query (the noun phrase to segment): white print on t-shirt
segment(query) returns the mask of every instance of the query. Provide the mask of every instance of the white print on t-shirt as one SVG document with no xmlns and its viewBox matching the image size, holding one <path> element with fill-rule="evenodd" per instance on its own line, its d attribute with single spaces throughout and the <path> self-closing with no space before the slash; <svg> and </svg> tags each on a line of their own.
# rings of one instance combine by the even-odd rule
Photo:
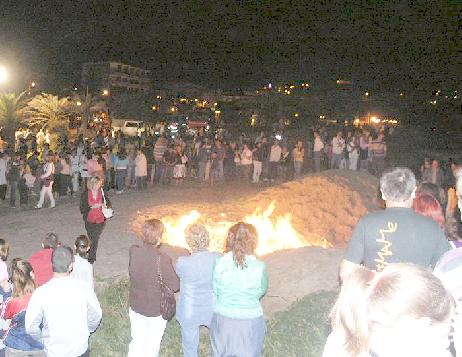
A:
<svg viewBox="0 0 462 357">
<path fill-rule="evenodd" d="M 394 255 L 390 248 L 393 243 L 387 240 L 385 234 L 390 234 L 396 232 L 398 225 L 398 223 L 388 222 L 388 229 L 379 229 L 380 234 L 380 238 L 375 241 L 380 244 L 384 244 L 384 246 L 377 252 L 378 258 L 373 260 L 377 263 L 376 268 L 377 271 L 380 271 L 384 269 L 388 263 L 386 260 L 386 257 Z"/>
</svg>

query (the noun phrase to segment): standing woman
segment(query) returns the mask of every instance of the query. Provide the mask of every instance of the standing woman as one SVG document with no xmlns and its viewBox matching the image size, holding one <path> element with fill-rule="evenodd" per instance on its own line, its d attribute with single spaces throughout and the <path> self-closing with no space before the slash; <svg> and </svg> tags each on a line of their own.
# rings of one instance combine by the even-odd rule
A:
<svg viewBox="0 0 462 357">
<path fill-rule="evenodd" d="M 115 157 L 115 162 L 114 166 L 116 175 L 116 193 L 123 193 L 125 186 L 125 182 L 127 174 L 127 170 L 129 162 L 125 149 L 121 149 L 118 153 L 116 159 Z"/>
<path fill-rule="evenodd" d="M 301 177 L 302 170 L 304 159 L 304 154 L 305 154 L 302 141 L 299 140 L 295 146 L 292 151 L 292 155 L 294 168 L 294 179 L 297 179 Z"/>
<path fill-rule="evenodd" d="M 211 333 L 212 357 L 236 356 L 257 357 L 262 355 L 263 346 L 266 329 L 260 300 L 267 291 L 268 279 L 266 265 L 254 256 L 257 247 L 258 235 L 256 228 L 250 224 L 239 222 L 230 228 L 226 243 L 226 254 L 216 260 L 213 275 L 213 287 L 217 300 L 212 320 Z"/>
<path fill-rule="evenodd" d="M 55 171 L 55 167 L 53 162 L 54 158 L 54 154 L 50 151 L 46 157 L 46 162 L 43 168 L 43 174 L 39 177 L 42 181 L 42 188 L 41 188 L 39 201 L 36 206 L 37 210 L 38 209 L 42 208 L 45 198 L 45 196 L 48 196 L 50 201 L 50 208 L 55 207 L 55 201 L 52 190 L 53 188 L 54 177 Z"/>
<path fill-rule="evenodd" d="M 131 246 L 129 252 L 129 265 L 130 303 L 129 314 L 131 329 L 131 341 L 129 345 L 128 357 L 157 357 L 167 321 L 162 317 L 160 307 L 161 290 L 160 285 L 159 272 L 164 283 L 174 292 L 179 290 L 179 281 L 169 257 L 160 251 L 159 247 L 164 228 L 162 222 L 156 219 L 150 219 L 143 223 L 139 235 L 143 242 L 141 246 L 135 245 Z"/>
<path fill-rule="evenodd" d="M 216 260 L 220 255 L 216 252 L 209 252 L 208 249 L 210 240 L 209 233 L 204 226 L 197 224 L 192 224 L 187 227 L 185 231 L 185 239 L 191 250 L 191 255 L 179 257 L 176 266 L 176 271 L 180 281 L 180 294 L 176 312 L 176 318 L 181 327 L 182 345 L 184 357 L 198 357 L 198 351 L 200 332 L 200 326 L 205 326 L 210 328 L 215 300 L 212 284 L 212 278 L 213 268 Z"/>
<path fill-rule="evenodd" d="M 80 211 L 82 214 L 87 234 L 91 241 L 91 247 L 89 253 L 88 260 L 92 265 L 96 260 L 96 255 L 99 239 L 105 226 L 105 220 L 106 220 L 102 211 L 104 200 L 106 200 L 106 205 L 111 208 L 111 204 L 109 200 L 104 194 L 102 187 L 103 183 L 102 179 L 96 174 L 87 180 L 87 189 L 82 192 L 80 202 Z"/>
</svg>

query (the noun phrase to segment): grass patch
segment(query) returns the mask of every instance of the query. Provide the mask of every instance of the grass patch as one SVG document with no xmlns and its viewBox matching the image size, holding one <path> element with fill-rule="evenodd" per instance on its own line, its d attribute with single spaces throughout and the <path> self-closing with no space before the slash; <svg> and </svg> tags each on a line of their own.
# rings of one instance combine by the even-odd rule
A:
<svg viewBox="0 0 462 357">
<path fill-rule="evenodd" d="M 286 311 L 278 313 L 267 323 L 267 329 L 264 356 L 273 357 L 284 356 L 288 357 L 295 356 L 317 357 L 321 356 L 323 348 L 328 332 L 328 323 L 327 316 L 337 296 L 336 292 L 321 291 L 307 296 L 296 302 Z M 104 357 L 126 356 L 130 339 L 130 327 L 128 315 L 128 279 L 120 279 L 109 284 L 98 293 L 99 298 L 103 311 L 103 320 L 97 332 L 91 336 L 91 345 L 92 355 Z M 182 357 L 180 328 L 178 322 L 174 320 L 168 323 L 166 331 L 163 337 L 160 354 L 163 357 Z M 203 328 L 201 332 L 200 356 L 211 356 L 210 345 L 207 329 Z"/>
</svg>

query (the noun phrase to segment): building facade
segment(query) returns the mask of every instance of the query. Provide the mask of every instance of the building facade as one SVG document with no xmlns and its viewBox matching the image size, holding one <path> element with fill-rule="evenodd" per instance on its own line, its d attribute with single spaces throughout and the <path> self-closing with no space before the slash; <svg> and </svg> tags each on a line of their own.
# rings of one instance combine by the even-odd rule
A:
<svg viewBox="0 0 462 357">
<path fill-rule="evenodd" d="M 116 92 L 142 92 L 146 93 L 150 92 L 152 88 L 151 84 L 150 71 L 137 67 L 118 62 L 89 62 L 82 65 L 82 87 L 93 93 L 102 93 L 106 94 Z M 106 93 L 103 91 L 109 91 Z"/>
</svg>

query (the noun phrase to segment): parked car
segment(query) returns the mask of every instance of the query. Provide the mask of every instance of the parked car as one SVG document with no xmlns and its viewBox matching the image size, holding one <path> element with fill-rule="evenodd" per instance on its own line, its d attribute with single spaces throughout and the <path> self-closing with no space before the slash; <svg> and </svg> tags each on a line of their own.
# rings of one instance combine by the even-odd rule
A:
<svg viewBox="0 0 462 357">
<path fill-rule="evenodd" d="M 140 133 L 145 131 L 145 127 L 143 122 L 141 121 L 131 120 L 113 119 L 112 122 L 112 129 L 115 131 L 119 131 L 123 132 L 126 136 L 132 137 L 136 137 Z"/>
</svg>

